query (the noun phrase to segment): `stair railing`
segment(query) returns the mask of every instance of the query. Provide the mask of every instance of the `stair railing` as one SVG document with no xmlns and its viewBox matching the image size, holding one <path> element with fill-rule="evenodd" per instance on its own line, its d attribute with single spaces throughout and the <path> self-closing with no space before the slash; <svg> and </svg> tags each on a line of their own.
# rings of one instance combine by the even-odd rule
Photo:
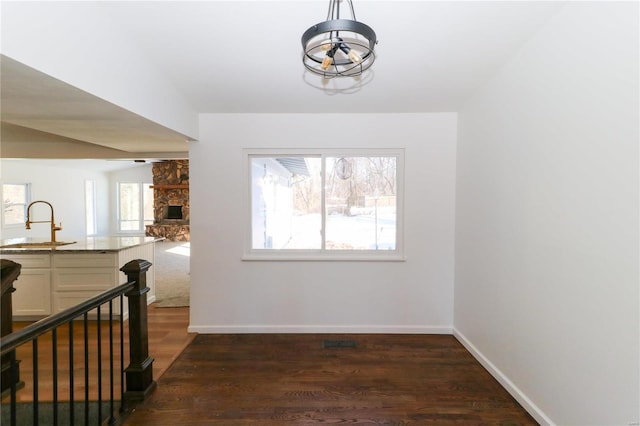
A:
<svg viewBox="0 0 640 426">
<path fill-rule="evenodd" d="M 20 330 L 1 337 L 0 342 L 0 355 L 9 357 L 10 370 L 8 392 L 10 400 L 10 422 L 12 426 L 25 423 L 24 419 L 18 420 L 17 391 L 20 386 L 16 349 L 31 342 L 32 347 L 33 371 L 32 390 L 33 394 L 32 417 L 34 426 L 40 423 L 39 379 L 38 338 L 51 331 L 52 347 L 52 412 L 46 420 L 47 424 L 57 425 L 61 417 L 58 395 L 61 365 L 59 365 L 58 328 L 68 327 L 68 350 L 63 354 L 68 357 L 69 403 L 69 424 L 89 424 L 90 412 L 90 388 L 96 384 L 90 382 L 89 337 L 89 313 L 95 313 L 97 322 L 97 415 L 98 425 L 106 418 L 110 424 L 116 424 L 115 367 L 114 327 L 119 329 L 119 353 L 120 415 L 145 399 L 156 386 L 152 371 L 153 358 L 149 357 L 148 348 L 147 295 L 149 289 L 146 285 L 146 273 L 152 264 L 145 260 L 132 260 L 120 269 L 127 277 L 127 282 L 87 300 L 76 306 L 33 323 Z M 76 384 L 74 350 L 74 321 L 82 323 L 84 342 L 84 420 L 75 419 L 76 411 L 74 389 Z M 109 399 L 103 397 L 102 344 L 102 307 L 107 304 L 108 316 L 108 387 Z M 5 316 L 6 302 L 10 307 L 11 301 L 5 301 L 5 264 L 7 283 L 11 278 L 15 280 L 19 274 L 19 266 L 15 274 L 15 266 L 8 264 L 3 259 L 2 294 L 2 312 Z M 129 365 L 124 369 L 124 323 L 123 314 L 124 296 L 128 299 L 129 314 L 128 325 Z M 114 301 L 119 304 L 119 314 L 114 326 Z M 103 405 L 107 406 L 108 418 L 103 413 Z M 11 290 L 7 288 L 6 294 L 10 298 Z"/>
</svg>

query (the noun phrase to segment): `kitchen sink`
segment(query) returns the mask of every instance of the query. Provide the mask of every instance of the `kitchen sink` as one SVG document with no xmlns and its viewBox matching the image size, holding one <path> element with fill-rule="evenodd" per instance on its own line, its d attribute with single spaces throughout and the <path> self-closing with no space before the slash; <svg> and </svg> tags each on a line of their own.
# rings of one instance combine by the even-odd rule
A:
<svg viewBox="0 0 640 426">
<path fill-rule="evenodd" d="M 74 244 L 76 242 L 23 242 L 21 243 L 17 243 L 0 246 L 0 248 L 53 248 L 61 246 L 70 244 Z"/>
</svg>

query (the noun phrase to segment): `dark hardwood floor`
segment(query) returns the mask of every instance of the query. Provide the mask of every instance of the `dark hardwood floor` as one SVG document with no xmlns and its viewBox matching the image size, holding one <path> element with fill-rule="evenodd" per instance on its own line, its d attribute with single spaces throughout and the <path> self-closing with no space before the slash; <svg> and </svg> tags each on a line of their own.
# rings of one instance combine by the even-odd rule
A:
<svg viewBox="0 0 640 426">
<path fill-rule="evenodd" d="M 383 424 L 400 425 L 533 425 L 537 424 L 467 351 L 452 335 L 319 335 L 315 334 L 199 335 L 187 334 L 189 308 L 158 308 L 151 304 L 149 311 L 150 354 L 154 359 L 154 376 L 159 384 L 152 396 L 124 419 L 125 425 L 266 425 L 324 423 Z M 42 336 L 40 343 L 40 400 L 51 400 L 50 337 Z M 18 393 L 18 401 L 29 401 L 31 397 L 31 360 L 27 347 L 19 350 L 22 378 L 27 386 Z M 91 370 L 95 372 L 95 339 L 91 338 Z M 62 402 L 69 395 L 62 380 L 59 397 Z M 83 383 L 76 383 L 76 396 L 83 396 Z M 84 368 L 81 359 L 76 359 L 79 379 Z M 60 361 L 64 373 L 67 358 L 62 354 Z M 75 344 L 82 346 L 83 338 L 77 334 Z M 65 330 L 61 329 L 59 338 L 64 341 Z M 81 328 L 76 326 L 74 334 L 81 333 Z M 90 399 L 97 397 L 93 388 Z M 356 347 L 348 347 L 352 340 Z M 92 331 L 97 323 L 91 322 Z"/>
<path fill-rule="evenodd" d="M 452 335 L 363 335 L 271 334 L 247 335 L 198 335 L 159 380 L 154 394 L 125 419 L 125 425 L 263 425 L 329 423 L 413 425 L 533 425 L 537 424 Z M 331 348 L 325 341 L 346 341 L 355 341 L 355 347 L 339 342 Z"/>
</svg>

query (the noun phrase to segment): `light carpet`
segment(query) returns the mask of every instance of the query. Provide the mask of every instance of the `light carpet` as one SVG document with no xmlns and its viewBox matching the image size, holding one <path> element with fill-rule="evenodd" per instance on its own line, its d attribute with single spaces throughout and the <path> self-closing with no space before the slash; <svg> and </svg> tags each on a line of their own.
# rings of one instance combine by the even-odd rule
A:
<svg viewBox="0 0 640 426">
<path fill-rule="evenodd" d="M 190 259 L 190 242 L 183 242 L 162 241 L 155 243 L 155 279 L 156 303 L 158 307 L 180 307 L 189 306 L 190 286 L 190 277 L 189 273 Z"/>
</svg>

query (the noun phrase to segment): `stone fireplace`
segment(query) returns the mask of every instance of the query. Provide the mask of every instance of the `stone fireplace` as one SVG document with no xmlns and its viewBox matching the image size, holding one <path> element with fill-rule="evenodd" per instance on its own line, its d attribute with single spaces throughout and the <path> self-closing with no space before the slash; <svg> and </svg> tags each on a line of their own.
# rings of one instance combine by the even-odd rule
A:
<svg viewBox="0 0 640 426">
<path fill-rule="evenodd" d="M 154 224 L 146 226 L 145 235 L 155 237 L 163 237 L 170 241 L 190 241 L 189 216 L 189 165 L 188 160 L 168 160 L 153 164 L 154 214 Z"/>
</svg>

